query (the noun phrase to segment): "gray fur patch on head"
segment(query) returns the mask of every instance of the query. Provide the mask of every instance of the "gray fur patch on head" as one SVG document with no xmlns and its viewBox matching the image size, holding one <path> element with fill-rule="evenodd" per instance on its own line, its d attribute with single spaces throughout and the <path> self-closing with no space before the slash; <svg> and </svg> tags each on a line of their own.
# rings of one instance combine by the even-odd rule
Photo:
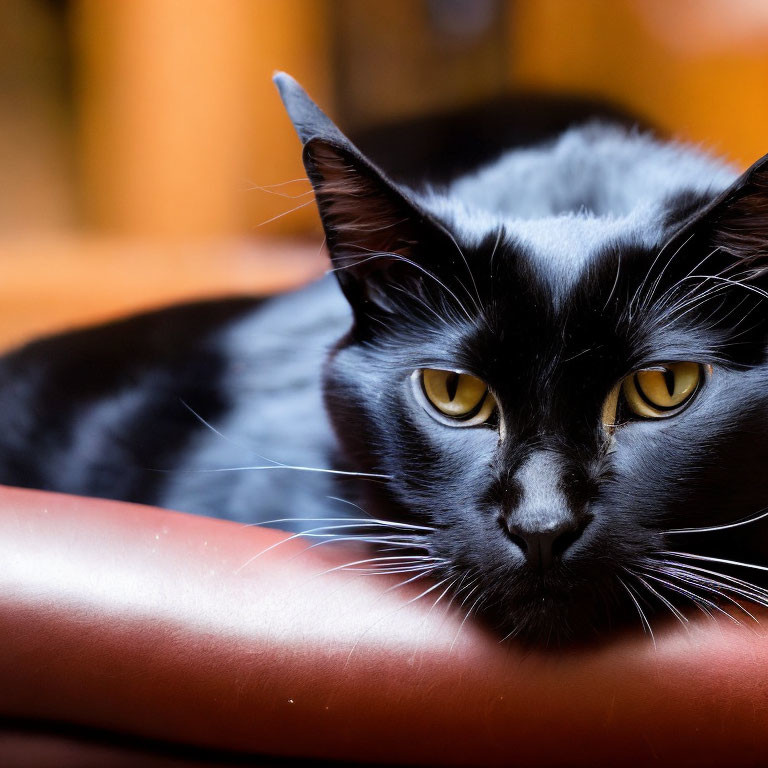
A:
<svg viewBox="0 0 768 768">
<path fill-rule="evenodd" d="M 569 130 L 554 141 L 539 146 L 512 150 L 474 173 L 461 178 L 443 190 L 429 189 L 420 196 L 421 204 L 455 231 L 465 242 L 476 244 L 502 228 L 515 245 L 522 246 L 532 259 L 542 262 L 542 273 L 550 276 L 556 302 L 559 294 L 574 282 L 596 250 L 610 244 L 626 242 L 654 248 L 663 239 L 667 200 L 681 192 L 716 193 L 730 185 L 738 175 L 735 169 L 690 145 L 660 141 L 646 134 L 630 131 L 615 125 L 591 123 Z"/>
<path fill-rule="evenodd" d="M 493 163 L 451 185 L 447 195 L 470 202 L 475 207 L 516 218 L 525 219 L 557 216 L 569 213 L 588 213 L 598 217 L 628 215 L 638 208 L 685 189 L 701 192 L 723 189 L 736 179 L 736 170 L 691 146 L 673 142 L 661 142 L 650 135 L 631 131 L 613 124 L 589 123 L 569 130 L 552 142 L 533 147 L 514 150 L 503 155 Z"/>
</svg>

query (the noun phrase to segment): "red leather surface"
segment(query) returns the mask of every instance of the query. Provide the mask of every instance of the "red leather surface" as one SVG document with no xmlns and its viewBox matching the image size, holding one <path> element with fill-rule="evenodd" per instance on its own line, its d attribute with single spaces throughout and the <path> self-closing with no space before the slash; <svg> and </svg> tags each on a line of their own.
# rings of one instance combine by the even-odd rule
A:
<svg viewBox="0 0 768 768">
<path fill-rule="evenodd" d="M 419 583 L 392 590 L 387 578 L 324 570 L 359 557 L 359 551 L 330 546 L 304 551 L 306 544 L 293 540 L 251 559 L 286 534 L 151 508 L 4 488 L 0 492 L 0 715 L 51 719 L 188 744 L 269 754 L 404 763 L 459 765 L 744 765 L 768 763 L 768 634 L 764 624 L 750 629 L 703 618 L 685 632 L 678 624 L 656 632 L 657 648 L 639 632 L 592 650 L 562 654 L 527 653 L 499 643 L 457 613 L 431 608 L 433 595 L 408 603 L 426 588 Z"/>
</svg>

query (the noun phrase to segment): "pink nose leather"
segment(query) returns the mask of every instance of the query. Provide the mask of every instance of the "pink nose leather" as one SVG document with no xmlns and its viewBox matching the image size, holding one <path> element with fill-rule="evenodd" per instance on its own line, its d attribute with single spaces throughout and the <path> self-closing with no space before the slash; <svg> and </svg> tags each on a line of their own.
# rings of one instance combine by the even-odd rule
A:
<svg viewBox="0 0 768 768">
<path fill-rule="evenodd" d="M 561 654 L 525 653 L 513 645 L 502 645 L 469 620 L 462 624 L 466 607 L 446 610 L 447 596 L 433 607 L 444 586 L 415 599 L 432 585 L 423 579 L 392 590 L 400 579 L 329 569 L 370 556 L 365 551 L 333 545 L 314 547 L 279 532 L 138 506 L 6 488 L 0 490 L 0 715 L 66 723 L 184 744 L 271 755 L 435 765 L 747 765 L 764 763 L 768 752 L 768 632 L 741 613 L 742 628 L 726 618 L 693 620 L 687 630 L 671 622 L 656 628 L 656 646 L 638 631 L 591 650 Z"/>
</svg>

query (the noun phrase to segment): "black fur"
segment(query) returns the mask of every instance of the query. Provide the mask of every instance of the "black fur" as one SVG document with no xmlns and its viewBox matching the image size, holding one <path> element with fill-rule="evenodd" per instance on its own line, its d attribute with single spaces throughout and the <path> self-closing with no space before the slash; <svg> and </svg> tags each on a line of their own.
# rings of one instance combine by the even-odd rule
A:
<svg viewBox="0 0 768 768">
<path fill-rule="evenodd" d="M 74 331 L 34 342 L 4 357 L 0 366 L 0 432 L 3 444 L 0 459 L 0 482 L 19 486 L 49 488 L 58 491 L 153 503 L 161 501 L 163 475 L 153 469 L 175 467 L 196 426 L 184 403 L 214 418 L 233 405 L 218 383 L 225 367 L 230 364 L 215 343 L 217 329 L 258 307 L 258 299 L 246 298 L 204 302 L 169 308 L 92 328 Z"/>
<path fill-rule="evenodd" d="M 142 501 L 247 521 L 293 518 L 293 529 L 316 529 L 325 517 L 351 516 L 362 539 L 386 536 L 403 561 L 377 561 L 406 575 L 430 575 L 461 604 L 504 635 L 546 645 L 587 638 L 630 620 L 656 623 L 692 606 L 715 612 L 732 596 L 768 601 L 754 570 L 695 557 L 766 563 L 765 525 L 757 517 L 768 507 L 768 490 L 761 473 L 768 460 L 768 367 L 765 360 L 768 227 L 768 172 L 763 160 L 742 176 L 686 147 L 674 147 L 622 128 L 593 124 L 508 156 L 443 188 L 415 190 L 394 182 L 351 143 L 288 76 L 278 75 L 277 83 L 301 139 L 342 295 L 332 279 L 269 302 L 198 305 L 39 342 L 5 358 L 0 367 L 2 481 Z M 708 374 L 688 406 L 669 419 L 641 419 L 620 398 L 615 429 L 602 424 L 603 405 L 616 384 L 641 367 L 676 362 L 697 362 Z M 414 396 L 413 372 L 426 368 L 467 371 L 487 383 L 500 408 L 490 421 L 474 427 L 445 426 Z M 559 532 L 550 550 L 533 551 L 524 536 Z M 354 503 L 381 522 L 373 523 L 344 501 Z M 314 468 L 364 474 L 331 476 Z"/>
</svg>

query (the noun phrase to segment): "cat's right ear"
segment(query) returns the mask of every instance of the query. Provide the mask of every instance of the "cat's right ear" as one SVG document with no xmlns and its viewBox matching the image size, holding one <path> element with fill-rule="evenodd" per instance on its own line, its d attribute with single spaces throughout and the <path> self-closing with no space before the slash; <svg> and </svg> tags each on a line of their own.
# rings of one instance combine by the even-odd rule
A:
<svg viewBox="0 0 768 768">
<path fill-rule="evenodd" d="M 343 291 L 355 310 L 366 311 L 375 308 L 390 310 L 398 287 L 438 268 L 438 264 L 425 263 L 425 254 L 447 253 L 453 247 L 443 227 L 420 208 L 407 192 L 392 181 L 360 152 L 310 98 L 297 82 L 285 73 L 276 73 L 274 79 L 287 111 L 304 146 L 303 159 L 308 177 L 312 184 L 333 265 Z"/>
</svg>

